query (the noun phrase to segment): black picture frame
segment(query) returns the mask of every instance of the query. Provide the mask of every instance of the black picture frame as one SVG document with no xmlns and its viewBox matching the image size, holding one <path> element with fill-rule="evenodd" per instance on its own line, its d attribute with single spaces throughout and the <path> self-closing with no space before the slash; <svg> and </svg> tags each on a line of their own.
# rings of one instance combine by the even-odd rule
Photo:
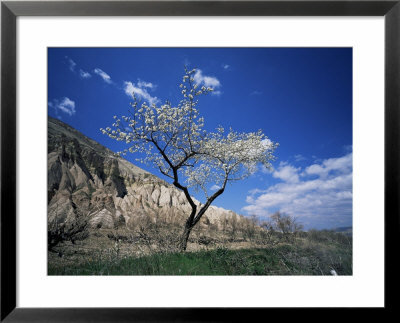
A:
<svg viewBox="0 0 400 323">
<path fill-rule="evenodd" d="M 45 308 L 16 308 L 16 275 L 16 188 L 16 126 L 16 19 L 20 16 L 384 16 L 385 22 L 385 187 L 385 309 L 375 309 L 377 317 L 381 319 L 382 311 L 396 310 L 396 302 L 393 290 L 398 286 L 399 279 L 394 262 L 398 254 L 397 248 L 400 224 L 399 209 L 400 151 L 399 147 L 400 109 L 400 0 L 358 1 L 298 1 L 284 1 L 263 0 L 259 1 L 85 1 L 62 2 L 54 1 L 5 1 L 1 3 L 1 286 L 1 322 L 131 322 L 169 322 L 238 321 L 244 316 L 266 318 L 264 311 L 287 311 L 287 309 L 280 309 L 176 308 L 62 308 L 55 309 Z M 325 309 L 331 316 L 344 317 L 331 309 Z"/>
</svg>

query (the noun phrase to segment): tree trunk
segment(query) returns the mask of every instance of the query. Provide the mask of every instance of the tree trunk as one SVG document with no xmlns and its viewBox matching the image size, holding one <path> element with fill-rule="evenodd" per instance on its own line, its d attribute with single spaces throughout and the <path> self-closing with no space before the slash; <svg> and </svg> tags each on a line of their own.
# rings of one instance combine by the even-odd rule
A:
<svg viewBox="0 0 400 323">
<path fill-rule="evenodd" d="M 192 226 L 185 224 L 185 226 L 184 230 L 180 239 L 179 247 L 181 251 L 185 251 L 187 247 L 187 243 L 190 233 L 192 229 Z"/>
<path fill-rule="evenodd" d="M 224 192 L 225 187 L 227 179 L 226 179 L 222 188 L 221 188 L 211 196 L 200 210 L 196 216 L 195 216 L 197 208 L 190 196 L 186 188 L 184 188 L 178 183 L 174 181 L 174 185 L 179 188 L 184 190 L 186 197 L 192 207 L 192 212 L 185 224 L 185 227 L 179 243 L 179 247 L 181 251 L 185 251 L 187 246 L 187 242 L 191 231 L 194 226 L 200 221 L 200 219 L 214 200 L 220 195 Z"/>
</svg>

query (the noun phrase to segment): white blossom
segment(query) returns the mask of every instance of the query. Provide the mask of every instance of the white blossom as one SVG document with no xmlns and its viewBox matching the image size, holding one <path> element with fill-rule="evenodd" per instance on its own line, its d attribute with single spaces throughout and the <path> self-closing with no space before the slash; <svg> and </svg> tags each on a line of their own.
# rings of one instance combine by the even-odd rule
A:
<svg viewBox="0 0 400 323">
<path fill-rule="evenodd" d="M 168 101 L 160 105 L 143 103 L 139 108 L 134 92 L 131 105 L 131 117 L 122 116 L 121 120 L 114 116 L 115 121 L 112 128 L 108 127 L 100 130 L 113 139 L 123 141 L 130 146 L 120 154 L 141 152 L 145 153 L 145 157 L 139 161 L 152 165 L 166 176 L 171 178 L 178 188 L 185 190 L 189 187 L 203 190 L 208 200 L 212 202 L 225 189 L 227 182 L 239 180 L 245 178 L 253 173 L 259 163 L 268 168 L 272 167 L 270 163 L 274 158 L 273 153 L 278 145 L 265 136 L 261 130 L 255 132 L 243 133 L 234 132 L 231 128 L 227 133 L 221 125 L 213 132 L 207 132 L 204 128 L 204 119 L 200 114 L 198 108 L 198 101 L 194 99 L 194 95 L 198 96 L 205 95 L 214 89 L 203 86 L 197 92 L 192 75 L 196 74 L 196 70 L 186 71 L 182 81 L 187 85 L 179 84 L 183 98 L 175 107 Z M 208 196 L 207 187 L 221 187 L 210 197 Z M 204 210 L 197 211 L 200 217 Z M 185 182 L 179 181 L 183 175 Z M 194 224 L 198 221 L 194 218 Z M 181 183 L 186 183 L 186 187 Z"/>
</svg>

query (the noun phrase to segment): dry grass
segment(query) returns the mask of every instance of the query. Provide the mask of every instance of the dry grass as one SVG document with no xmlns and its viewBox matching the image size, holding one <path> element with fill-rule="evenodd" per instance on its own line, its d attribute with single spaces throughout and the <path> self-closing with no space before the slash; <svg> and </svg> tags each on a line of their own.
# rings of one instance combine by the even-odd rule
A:
<svg viewBox="0 0 400 323">
<path fill-rule="evenodd" d="M 135 230 L 125 228 L 113 230 L 109 229 L 100 229 L 91 232 L 88 238 L 82 241 L 76 241 L 74 245 L 68 241 L 61 243 L 55 248 L 57 252 L 49 252 L 49 274 L 89 274 L 92 269 L 92 274 L 139 274 L 140 270 L 132 272 L 126 265 L 133 262 L 140 267 L 144 274 L 182 274 L 182 272 L 174 272 L 172 263 L 179 264 L 176 268 L 187 267 L 186 274 L 246 274 L 273 275 L 328 275 L 331 269 L 342 275 L 352 275 L 352 245 L 350 237 L 328 231 L 313 231 L 300 234 L 288 242 L 284 236 L 276 232 L 272 235 L 267 235 L 259 229 L 249 236 L 247 232 L 235 232 L 235 236 L 229 231 L 206 230 L 198 229 L 191 233 L 186 253 L 180 253 L 176 247 L 181 231 L 178 226 L 162 227 L 149 226 Z M 201 266 L 198 259 L 203 259 L 207 265 Z M 196 271 L 189 269 L 198 266 L 203 268 Z M 227 259 L 218 259 L 226 255 Z M 139 259 L 144 260 L 145 264 L 141 263 Z M 236 268 L 228 268 L 230 264 Z M 242 261 L 248 261 L 247 265 Z"/>
</svg>

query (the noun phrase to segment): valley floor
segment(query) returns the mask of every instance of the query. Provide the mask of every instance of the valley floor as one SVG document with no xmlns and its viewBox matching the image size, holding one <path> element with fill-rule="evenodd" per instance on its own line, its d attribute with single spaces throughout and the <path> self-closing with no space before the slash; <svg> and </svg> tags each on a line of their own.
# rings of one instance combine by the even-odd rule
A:
<svg viewBox="0 0 400 323">
<path fill-rule="evenodd" d="M 55 275 L 332 275 L 332 270 L 338 275 L 352 275 L 352 246 L 351 237 L 342 234 L 329 231 L 323 231 L 303 232 L 297 236 L 286 239 L 278 235 L 266 237 L 254 233 L 253 237 L 240 234 L 234 235 L 216 232 L 206 234 L 200 231 L 192 233 L 186 252 L 177 252 L 175 239 L 179 234 L 178 230 L 169 230 L 162 233 L 158 231 L 150 233 L 108 230 L 92 231 L 88 238 L 82 241 L 60 243 L 54 250 L 48 253 L 48 275 Z"/>
</svg>

